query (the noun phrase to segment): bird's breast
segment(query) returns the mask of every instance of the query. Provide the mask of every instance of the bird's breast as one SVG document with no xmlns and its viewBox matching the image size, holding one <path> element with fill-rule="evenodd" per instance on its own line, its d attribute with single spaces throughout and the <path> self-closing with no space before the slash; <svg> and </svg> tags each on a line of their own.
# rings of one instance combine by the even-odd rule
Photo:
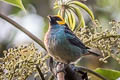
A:
<svg viewBox="0 0 120 80">
<path fill-rule="evenodd" d="M 50 33 L 48 39 L 47 38 L 48 42 L 48 43 L 50 46 L 48 47 L 55 49 L 56 49 L 60 46 L 62 46 L 65 42 L 65 36 L 63 32 L 61 31 L 56 31 L 58 32 Z"/>
<path fill-rule="evenodd" d="M 54 31 L 56 30 L 52 31 L 49 31 L 46 35 L 45 39 L 45 43 L 46 47 L 48 50 L 49 51 L 53 54 L 57 52 L 58 51 L 63 49 L 66 43 L 66 39 L 64 33 L 64 31 L 62 30 Z"/>
<path fill-rule="evenodd" d="M 46 34 L 45 41 L 45 45 L 49 54 L 56 59 L 62 62 L 67 63 L 72 62 L 70 61 L 75 61 L 80 56 L 79 52 L 79 48 L 71 45 L 67 39 L 66 38 L 65 34 L 63 30 L 58 30 L 60 31 L 50 31 Z"/>
</svg>

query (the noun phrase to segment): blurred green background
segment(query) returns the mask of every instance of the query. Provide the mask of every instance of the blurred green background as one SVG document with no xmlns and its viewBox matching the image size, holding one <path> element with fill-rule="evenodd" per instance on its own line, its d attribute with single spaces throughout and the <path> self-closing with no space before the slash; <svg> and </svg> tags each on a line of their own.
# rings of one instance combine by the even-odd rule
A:
<svg viewBox="0 0 120 80">
<path fill-rule="evenodd" d="M 3 14 L 8 16 L 12 19 L 14 20 L 23 26 L 28 30 L 38 37 L 42 40 L 44 39 L 44 35 L 48 28 L 48 23 L 47 18 L 46 16 L 50 14 L 55 14 L 57 13 L 53 10 L 53 6 L 54 0 L 23 0 L 23 3 L 26 9 L 27 13 L 25 13 L 18 8 L 5 3 L 0 1 L 0 13 L 4 13 Z M 93 12 L 95 16 L 95 17 L 100 23 L 105 28 L 110 28 L 108 25 L 109 22 L 113 20 L 120 21 L 120 0 L 88 0 L 86 1 L 82 0 L 78 0 L 86 4 Z M 0 57 L 3 57 L 3 50 L 23 44 L 28 44 L 34 42 L 34 41 L 29 38 L 29 37 L 22 32 L 17 29 L 10 24 L 0 18 Z M 94 69 L 98 67 L 107 68 L 113 69 L 120 70 L 120 65 L 113 59 L 109 58 L 107 63 L 100 62 L 98 58 L 91 56 L 86 56 L 80 61 L 80 65 L 87 66 L 90 68 Z M 88 15 L 87 13 L 83 11 L 86 24 L 89 24 L 90 20 Z M 38 44 L 35 44 L 38 49 L 41 49 Z"/>
</svg>

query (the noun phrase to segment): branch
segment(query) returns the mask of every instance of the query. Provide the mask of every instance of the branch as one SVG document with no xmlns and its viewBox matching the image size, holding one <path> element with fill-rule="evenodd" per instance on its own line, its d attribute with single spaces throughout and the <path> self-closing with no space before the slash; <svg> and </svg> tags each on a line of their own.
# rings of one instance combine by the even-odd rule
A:
<svg viewBox="0 0 120 80">
<path fill-rule="evenodd" d="M 69 66 L 69 64 L 58 64 L 55 70 L 58 71 L 59 73 L 57 73 L 57 78 L 58 80 L 87 80 L 82 78 L 82 75 L 80 75 L 74 71 L 71 66 Z M 74 66 L 74 67 L 76 67 Z M 60 71 L 60 72 L 59 71 Z"/>
<path fill-rule="evenodd" d="M 112 35 L 100 36 L 95 38 L 91 40 L 86 41 L 85 44 L 87 44 L 91 42 L 92 41 L 97 41 L 103 39 L 112 37 L 116 37 L 120 38 L 120 35 L 116 34 L 117 35 Z"/>
<path fill-rule="evenodd" d="M 36 68 L 38 72 L 40 77 L 41 77 L 42 80 L 45 80 L 44 76 L 41 71 L 38 65 L 36 65 Z"/>
<path fill-rule="evenodd" d="M 99 74 L 87 68 L 80 66 L 81 67 L 77 67 L 75 68 L 79 71 L 82 70 L 90 73 L 93 74 L 103 80 L 108 80 L 106 78 Z"/>
<path fill-rule="evenodd" d="M 61 7 L 62 13 L 62 17 L 65 18 L 65 5 L 62 5 L 62 9 Z"/>
<path fill-rule="evenodd" d="M 83 71 L 90 73 L 94 75 L 102 80 L 108 80 L 106 78 L 99 74 L 94 71 L 91 70 L 87 68 L 81 66 L 79 67 L 73 66 L 75 65 L 72 65 L 68 66 L 65 70 L 66 74 L 62 72 L 59 72 L 57 75 L 57 79 L 60 80 L 64 80 L 65 77 L 65 80 L 83 80 L 85 79 L 85 80 L 88 80 L 86 78 L 89 76 L 85 75 L 85 73 Z M 62 67 L 59 63 L 57 66 L 57 69 L 54 70 L 61 71 L 59 70 L 64 69 L 63 66 Z M 74 72 L 80 72 L 78 73 L 82 74 L 82 76 L 78 75 L 79 74 Z M 83 75 L 84 77 L 84 79 L 83 79 Z M 55 73 L 54 72 L 54 74 L 55 74 Z"/>
<path fill-rule="evenodd" d="M 17 23 L 13 20 L 6 16 L 0 13 L 0 17 L 10 23 L 15 27 L 23 32 L 27 35 L 37 43 L 43 48 L 46 50 L 45 46 L 44 45 L 43 41 L 42 41 L 30 32 L 22 26 Z"/>
</svg>

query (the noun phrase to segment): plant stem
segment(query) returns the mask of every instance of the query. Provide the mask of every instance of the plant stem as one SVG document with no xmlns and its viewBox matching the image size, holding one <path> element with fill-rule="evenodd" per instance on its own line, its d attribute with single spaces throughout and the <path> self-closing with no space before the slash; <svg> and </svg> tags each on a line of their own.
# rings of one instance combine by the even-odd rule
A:
<svg viewBox="0 0 120 80">
<path fill-rule="evenodd" d="M 64 20 L 65 18 L 65 6 L 63 4 L 61 9 L 62 11 L 62 16 Z"/>
<path fill-rule="evenodd" d="M 93 41 L 98 41 L 102 39 L 113 37 L 117 37 L 120 38 L 120 35 L 116 34 L 117 35 L 109 35 L 103 36 L 99 36 L 93 39 L 92 40 Z M 91 40 L 91 39 L 85 42 L 85 44 L 87 44 L 91 42 Z"/>
<path fill-rule="evenodd" d="M 0 17 L 10 23 L 15 27 L 23 32 L 27 35 L 37 43 L 43 48 L 46 50 L 45 46 L 44 45 L 43 41 L 42 41 L 30 32 L 22 26 L 17 23 L 13 20 L 4 15 L 0 13 Z"/>
<path fill-rule="evenodd" d="M 76 67 L 80 70 L 86 71 L 93 74 L 103 80 L 108 80 L 106 78 L 99 74 L 87 68 L 80 66 L 81 67 Z"/>
<path fill-rule="evenodd" d="M 44 76 L 41 71 L 38 65 L 36 65 L 36 68 L 42 80 L 45 80 Z"/>
</svg>

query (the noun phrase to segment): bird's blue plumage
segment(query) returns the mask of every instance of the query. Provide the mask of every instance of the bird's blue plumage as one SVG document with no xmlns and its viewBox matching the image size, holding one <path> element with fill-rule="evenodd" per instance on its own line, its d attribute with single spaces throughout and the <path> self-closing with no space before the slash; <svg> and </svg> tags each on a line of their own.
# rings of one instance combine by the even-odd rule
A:
<svg viewBox="0 0 120 80">
<path fill-rule="evenodd" d="M 68 63 L 73 62 L 80 58 L 83 54 L 84 55 L 89 52 L 90 53 L 95 54 L 93 55 L 99 56 L 99 55 L 95 53 L 88 50 L 89 48 L 85 46 L 75 34 L 73 34 L 73 32 L 68 28 L 67 23 L 66 25 L 64 21 L 61 17 L 57 16 L 49 16 L 49 20 L 50 24 L 48 31 L 45 36 L 45 41 L 44 39 L 45 46 L 47 50 L 50 55 L 51 56 L 60 62 L 64 63 Z"/>
<path fill-rule="evenodd" d="M 72 31 L 68 28 L 67 24 L 64 26 L 66 26 L 65 29 L 65 33 L 67 38 L 70 42 L 72 44 L 81 48 L 86 49 L 90 49 L 84 45 L 80 40 L 77 36 L 76 38 L 76 34 L 75 36 Z"/>
<path fill-rule="evenodd" d="M 63 62 L 64 63 L 68 63 L 76 61 L 82 54 L 87 53 L 87 49 L 86 51 L 85 46 L 82 45 L 82 47 L 76 46 L 75 44 L 71 43 L 70 39 L 72 40 L 73 38 L 73 41 L 75 37 L 74 34 L 66 32 L 65 29 L 66 31 L 66 26 L 62 25 L 63 26 L 59 25 L 53 25 L 49 30 L 47 34 L 47 44 L 46 42 L 47 49 L 51 56 L 52 56 L 59 61 Z M 76 42 L 78 41 L 74 41 Z M 75 43 L 77 44 L 79 43 Z"/>
</svg>

